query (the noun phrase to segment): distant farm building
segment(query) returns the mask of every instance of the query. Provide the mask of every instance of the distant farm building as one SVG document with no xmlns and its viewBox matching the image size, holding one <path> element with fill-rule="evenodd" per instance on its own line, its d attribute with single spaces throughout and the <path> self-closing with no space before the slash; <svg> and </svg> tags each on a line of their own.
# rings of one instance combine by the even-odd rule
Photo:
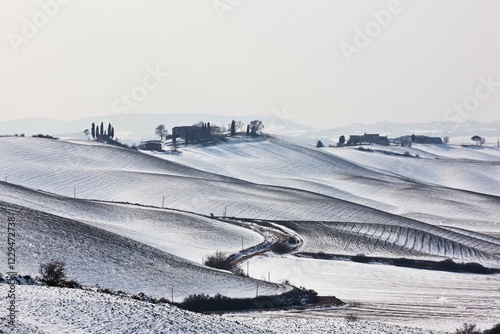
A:
<svg viewBox="0 0 500 334">
<path fill-rule="evenodd" d="M 366 143 L 381 145 L 387 146 L 389 145 L 389 141 L 387 137 L 388 136 L 381 136 L 378 134 L 366 134 L 366 133 L 363 135 L 350 135 L 350 137 L 348 141 L 347 140 L 347 145 L 356 145 Z"/>
<path fill-rule="evenodd" d="M 152 140 L 150 141 L 146 141 L 141 143 L 138 147 L 138 148 L 142 150 L 157 151 L 161 151 L 163 150 L 163 146 L 162 142 L 156 140 Z"/>
<path fill-rule="evenodd" d="M 411 136 L 412 140 L 413 143 L 424 144 L 443 144 L 442 139 L 439 137 L 434 137 L 424 136 L 418 135 L 420 136 Z"/>
<path fill-rule="evenodd" d="M 186 136 L 188 136 L 193 139 L 197 138 L 201 138 L 202 134 L 202 127 L 194 125 L 192 126 L 177 126 L 172 129 L 172 135 L 178 138 L 186 138 Z"/>
<path fill-rule="evenodd" d="M 185 144 L 191 143 L 195 144 L 198 143 L 207 144 L 215 140 L 213 135 L 220 133 L 221 129 L 219 126 L 211 126 L 210 123 L 200 123 L 200 125 L 184 126 L 177 126 L 172 129 L 172 136 L 175 138 L 183 138 Z"/>
<path fill-rule="evenodd" d="M 407 135 L 405 136 L 401 136 L 399 141 L 402 145 L 406 146 L 410 143 L 415 144 L 443 144 L 442 138 L 438 137 L 433 137 L 421 135 Z"/>
</svg>

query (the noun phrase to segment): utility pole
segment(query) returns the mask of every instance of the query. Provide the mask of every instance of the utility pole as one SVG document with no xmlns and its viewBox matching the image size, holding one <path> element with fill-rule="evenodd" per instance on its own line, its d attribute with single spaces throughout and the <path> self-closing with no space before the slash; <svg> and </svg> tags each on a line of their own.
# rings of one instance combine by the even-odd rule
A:
<svg viewBox="0 0 500 334">
<path fill-rule="evenodd" d="M 227 208 L 227 206 L 225 206 L 224 211 L 224 218 L 226 218 Z"/>
<path fill-rule="evenodd" d="M 244 248 L 244 239 L 242 235 L 242 252 Z"/>
<path fill-rule="evenodd" d="M 268 280 L 270 283 L 270 272 L 268 272 Z"/>
<path fill-rule="evenodd" d="M 76 187 L 74 187 L 74 198 L 76 198 Z"/>
<path fill-rule="evenodd" d="M 162 204 L 162 208 L 164 208 L 164 205 L 165 195 L 163 195 Z"/>
<path fill-rule="evenodd" d="M 258 297 L 258 293 L 259 281 L 257 281 L 256 293 L 256 297 Z"/>
<path fill-rule="evenodd" d="M 247 261 L 247 276 L 250 277 L 249 272 L 249 261 Z"/>
<path fill-rule="evenodd" d="M 173 287 L 172 285 L 171 292 L 171 301 L 173 304 L 174 300 L 173 294 L 174 292 Z"/>
</svg>

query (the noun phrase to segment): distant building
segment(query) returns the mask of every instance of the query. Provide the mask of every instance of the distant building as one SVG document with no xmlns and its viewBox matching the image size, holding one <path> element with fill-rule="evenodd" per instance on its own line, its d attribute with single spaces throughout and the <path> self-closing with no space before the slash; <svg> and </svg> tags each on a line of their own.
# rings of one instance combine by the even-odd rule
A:
<svg viewBox="0 0 500 334">
<path fill-rule="evenodd" d="M 439 137 L 434 137 L 424 136 L 418 135 L 420 136 L 411 136 L 413 143 L 424 144 L 443 144 L 442 139 Z"/>
<path fill-rule="evenodd" d="M 175 136 L 177 138 L 183 138 L 186 142 L 195 143 L 199 143 L 206 142 L 212 140 L 211 135 L 217 134 L 221 132 L 221 127 L 212 125 L 210 127 L 210 134 L 208 134 L 208 123 L 203 126 L 198 125 L 186 126 L 177 126 L 172 129 L 172 136 Z"/>
<path fill-rule="evenodd" d="M 388 136 L 381 136 L 378 134 L 366 134 L 366 133 L 363 135 L 350 135 L 350 137 L 348 141 L 347 140 L 347 145 L 356 145 L 364 143 L 368 143 L 387 146 L 389 145 L 389 141 L 387 137 Z"/>
<path fill-rule="evenodd" d="M 149 141 L 146 141 L 141 143 L 138 147 L 139 149 L 153 151 L 162 151 L 163 149 L 163 143 L 157 140 L 153 140 Z"/>
<path fill-rule="evenodd" d="M 177 137 L 178 138 L 186 138 L 186 135 L 190 137 L 190 138 L 197 139 L 201 138 L 202 134 L 202 127 L 195 125 L 191 126 L 177 126 L 172 129 L 172 135 Z"/>
</svg>

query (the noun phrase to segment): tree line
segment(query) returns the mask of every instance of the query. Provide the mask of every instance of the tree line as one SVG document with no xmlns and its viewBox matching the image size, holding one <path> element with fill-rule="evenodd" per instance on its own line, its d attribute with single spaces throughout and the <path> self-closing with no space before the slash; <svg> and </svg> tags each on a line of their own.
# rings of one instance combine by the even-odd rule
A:
<svg viewBox="0 0 500 334">
<path fill-rule="evenodd" d="M 90 134 L 92 137 L 92 139 L 103 140 L 112 140 L 115 136 L 115 132 L 114 128 L 110 122 L 106 130 L 103 122 L 101 122 L 99 127 L 99 125 L 96 126 L 94 122 L 93 124 L 92 122 L 90 132 L 87 128 L 83 132 L 88 138 L 90 141 Z"/>
<path fill-rule="evenodd" d="M 193 126 L 200 128 L 199 131 L 193 132 L 187 130 L 185 134 L 185 143 L 192 142 L 197 142 L 198 140 L 207 139 L 211 138 L 214 134 L 214 127 L 211 126 L 210 122 L 206 123 L 202 121 L 193 124 Z M 253 120 L 247 125 L 246 130 L 246 135 L 254 137 L 262 133 L 264 126 L 263 122 L 260 120 Z M 240 130 L 244 129 L 244 123 L 240 121 L 232 120 L 228 127 L 229 127 L 230 135 L 235 136 L 238 132 Z M 159 136 L 161 141 L 168 136 L 168 130 L 164 124 L 161 124 L 155 127 L 155 135 Z M 223 124 L 220 128 L 216 127 L 221 132 L 226 132 L 226 128 Z M 176 141 L 175 135 L 172 139 L 175 144 Z"/>
</svg>

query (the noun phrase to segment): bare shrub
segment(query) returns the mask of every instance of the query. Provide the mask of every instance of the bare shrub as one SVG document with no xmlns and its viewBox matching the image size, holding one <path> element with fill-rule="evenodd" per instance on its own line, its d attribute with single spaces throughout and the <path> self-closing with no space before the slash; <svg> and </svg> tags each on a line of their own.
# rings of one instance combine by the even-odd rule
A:
<svg viewBox="0 0 500 334">
<path fill-rule="evenodd" d="M 351 313 L 346 316 L 346 320 L 349 322 L 355 322 L 359 319 L 358 318 L 355 314 Z"/>
<path fill-rule="evenodd" d="M 456 328 L 455 334 L 481 334 L 481 331 L 477 328 L 476 324 L 472 324 L 464 323 L 462 327 L 457 329 Z"/>
<path fill-rule="evenodd" d="M 215 254 L 208 256 L 205 262 L 205 265 L 215 268 L 220 269 L 227 269 L 227 264 L 226 262 L 227 256 L 224 252 L 220 251 L 216 251 Z"/>
<path fill-rule="evenodd" d="M 66 281 L 66 274 L 67 268 L 65 263 L 61 261 L 51 261 L 51 262 L 40 265 L 39 271 L 41 275 L 41 280 L 50 286 L 63 286 Z"/>
</svg>

